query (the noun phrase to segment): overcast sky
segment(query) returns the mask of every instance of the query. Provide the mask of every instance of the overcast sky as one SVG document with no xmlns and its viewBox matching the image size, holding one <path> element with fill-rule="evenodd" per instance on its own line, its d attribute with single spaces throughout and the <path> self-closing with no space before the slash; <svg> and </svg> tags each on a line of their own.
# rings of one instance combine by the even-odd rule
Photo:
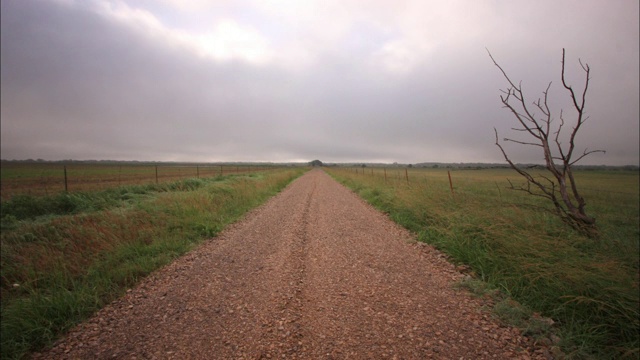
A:
<svg viewBox="0 0 640 360">
<path fill-rule="evenodd" d="M 604 149 L 606 154 L 595 154 L 585 159 L 582 164 L 639 165 L 639 2 L 635 0 L 550 0 L 375 1 L 321 0 L 230 1 L 224 0 L 1 0 L 1 158 L 6 159 L 90 159 L 188 161 L 307 161 L 318 159 L 327 162 L 505 162 L 494 142 L 494 126 L 502 137 L 526 138 L 510 130 L 516 121 L 500 102 L 499 94 L 508 85 L 487 54 L 487 48 L 515 82 L 519 80 L 530 102 L 538 98 L 551 80 L 550 101 L 556 120 L 562 107 L 568 125 L 576 117 L 560 80 L 562 48 L 566 48 L 567 80 L 580 92 L 585 80 L 578 59 L 589 64 L 592 72 L 586 107 L 589 118 L 577 137 L 576 151 Z M 535 148 L 508 143 L 514 162 L 543 162 L 543 155 Z"/>
</svg>

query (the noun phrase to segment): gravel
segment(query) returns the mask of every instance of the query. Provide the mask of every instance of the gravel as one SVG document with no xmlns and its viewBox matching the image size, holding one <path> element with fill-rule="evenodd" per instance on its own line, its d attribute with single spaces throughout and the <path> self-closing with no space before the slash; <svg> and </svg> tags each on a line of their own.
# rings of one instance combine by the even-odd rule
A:
<svg viewBox="0 0 640 360">
<path fill-rule="evenodd" d="M 207 241 L 195 250 L 149 276 L 137 286 L 75 328 L 46 352 L 34 354 L 35 359 L 411 359 L 549 359 L 548 350 L 536 347 L 516 329 L 500 325 L 483 308 L 482 300 L 452 286 L 463 277 L 442 253 L 427 245 L 415 242 L 414 237 L 317 168 L 304 175 L 279 194 L 216 237 Z"/>
</svg>

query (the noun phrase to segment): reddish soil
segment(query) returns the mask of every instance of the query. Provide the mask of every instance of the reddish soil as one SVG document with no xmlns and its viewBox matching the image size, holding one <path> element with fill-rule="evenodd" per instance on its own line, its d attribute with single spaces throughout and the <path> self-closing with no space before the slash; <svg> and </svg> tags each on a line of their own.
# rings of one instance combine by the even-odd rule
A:
<svg viewBox="0 0 640 360">
<path fill-rule="evenodd" d="M 411 235 L 320 170 L 314 170 L 301 177 L 278 195 L 215 238 L 150 276 L 122 297 L 73 330 L 50 350 L 34 357 L 62 359 L 363 359 L 511 359 L 548 358 L 546 349 L 532 349 L 530 341 L 513 328 L 501 326 L 482 308 L 482 301 L 452 286 L 463 277 L 436 249 L 415 242 Z"/>
</svg>

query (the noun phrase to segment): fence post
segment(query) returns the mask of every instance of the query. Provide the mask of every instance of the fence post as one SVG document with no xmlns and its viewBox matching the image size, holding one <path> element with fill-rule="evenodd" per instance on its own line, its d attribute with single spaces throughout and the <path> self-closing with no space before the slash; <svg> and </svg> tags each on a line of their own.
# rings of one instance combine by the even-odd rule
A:
<svg viewBox="0 0 640 360">
<path fill-rule="evenodd" d="M 64 168 L 64 182 L 65 192 L 68 192 L 68 185 L 67 170 L 66 165 L 62 168 Z"/>
<path fill-rule="evenodd" d="M 456 195 L 454 193 L 453 184 L 452 186 L 452 181 L 449 169 L 448 171 L 448 176 L 449 180 L 450 188 L 452 195 Z"/>
<path fill-rule="evenodd" d="M 409 182 L 408 171 L 406 167 L 405 170 L 405 176 L 407 184 L 409 184 Z"/>
<path fill-rule="evenodd" d="M 155 176 L 156 184 L 158 184 L 158 167 L 156 164 L 155 169 Z"/>
<path fill-rule="evenodd" d="M 384 168 L 384 176 L 385 184 L 387 181 L 387 177 L 386 168 Z"/>
</svg>

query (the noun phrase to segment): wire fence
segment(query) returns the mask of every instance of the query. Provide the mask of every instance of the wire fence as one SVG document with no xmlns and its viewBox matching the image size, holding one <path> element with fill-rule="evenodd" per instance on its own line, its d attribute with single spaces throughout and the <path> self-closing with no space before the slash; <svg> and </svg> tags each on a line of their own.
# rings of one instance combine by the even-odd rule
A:
<svg viewBox="0 0 640 360">
<path fill-rule="evenodd" d="M 340 169 L 362 176 L 377 177 L 387 183 L 398 185 L 423 185 L 429 181 L 437 181 L 448 184 L 448 189 L 454 197 L 458 186 L 466 186 L 474 183 L 484 183 L 488 186 L 496 186 L 499 192 L 500 187 L 509 188 L 507 179 L 512 179 L 516 181 L 524 181 L 510 169 L 439 169 L 396 167 L 346 167 Z M 637 184 L 640 184 L 637 171 L 622 172 L 618 171 L 612 171 L 607 175 L 605 181 L 592 179 L 590 171 L 583 171 L 580 189 L 586 191 L 600 193 L 632 196 L 639 197 Z M 631 178 L 624 184 L 616 184 L 620 178 L 621 174 Z"/>
<path fill-rule="evenodd" d="M 36 196 L 57 194 L 64 191 L 69 192 L 90 191 L 113 187 L 129 185 L 140 185 L 154 183 L 163 183 L 192 178 L 205 178 L 224 175 L 253 173 L 277 169 L 277 166 L 235 165 L 96 165 L 76 164 L 70 165 L 48 164 L 3 164 L 0 185 L 0 196 L 3 201 L 22 194 Z"/>
</svg>

